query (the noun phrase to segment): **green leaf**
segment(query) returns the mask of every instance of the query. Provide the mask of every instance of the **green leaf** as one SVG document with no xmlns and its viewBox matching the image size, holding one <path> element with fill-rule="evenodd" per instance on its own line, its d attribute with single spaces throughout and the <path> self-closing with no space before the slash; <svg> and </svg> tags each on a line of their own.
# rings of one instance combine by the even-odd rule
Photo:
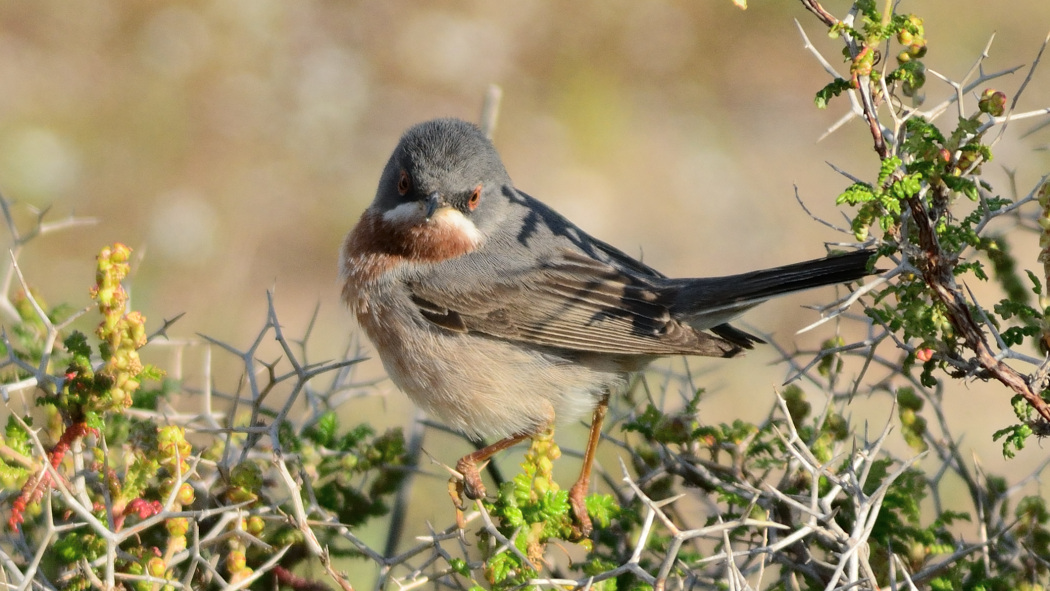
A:
<svg viewBox="0 0 1050 591">
<path fill-rule="evenodd" d="M 853 184 L 837 197 L 836 201 L 836 205 L 848 204 L 853 205 L 869 202 L 875 199 L 875 195 L 873 187 L 865 183 L 858 183 Z"/>
<path fill-rule="evenodd" d="M 836 78 L 817 92 L 814 99 L 815 106 L 820 109 L 825 109 L 832 98 L 836 97 L 851 88 L 851 82 L 843 78 Z"/>
<path fill-rule="evenodd" d="M 518 565 L 518 561 L 514 559 L 511 552 L 505 552 L 489 558 L 488 565 L 489 577 L 495 583 L 503 582 L 508 576 Z"/>
<path fill-rule="evenodd" d="M 339 426 L 338 417 L 334 411 L 329 410 L 320 416 L 316 423 L 311 427 L 305 431 L 304 436 L 312 440 L 319 445 L 325 447 L 332 447 L 335 442 L 336 434 Z"/>
<path fill-rule="evenodd" d="M 161 381 L 167 373 L 165 371 L 151 364 L 146 364 L 138 376 L 140 380 Z"/>
<path fill-rule="evenodd" d="M 869 19 L 878 20 L 880 16 L 875 0 L 856 0 L 854 3 L 854 7 Z"/>
<path fill-rule="evenodd" d="M 975 117 L 960 117 L 958 120 L 958 124 L 953 136 L 966 137 L 975 135 L 983 123 L 978 117 L 974 116 Z M 964 146 L 961 149 L 965 150 L 970 149 L 974 149 L 970 146 Z"/>
<path fill-rule="evenodd" d="M 585 497 L 585 503 L 587 512 L 598 525 L 600 527 L 604 528 L 608 527 L 612 519 L 616 517 L 620 512 L 620 508 L 612 495 L 606 494 L 593 494 Z"/>
<path fill-rule="evenodd" d="M 949 175 L 945 175 L 941 179 L 944 184 L 955 193 L 960 193 L 964 195 L 969 199 L 976 202 L 979 198 L 979 195 L 976 183 L 970 178 Z"/>
<path fill-rule="evenodd" d="M 921 189 L 921 178 L 919 174 L 907 174 L 891 185 L 890 191 L 896 200 L 901 201 L 905 201 L 917 195 Z M 896 213 L 899 213 L 899 204 L 897 204 L 897 209 Z M 883 173 L 880 172 L 880 179 Z"/>
<path fill-rule="evenodd" d="M 91 349 L 87 342 L 87 337 L 82 333 L 78 331 L 73 331 L 63 342 L 67 351 L 76 358 L 81 358 L 85 360 L 89 359 L 91 355 Z"/>
<path fill-rule="evenodd" d="M 1042 284 L 1040 280 L 1036 274 L 1032 271 L 1026 269 L 1026 272 L 1029 278 L 1033 285 L 1032 292 L 1037 295 L 1042 295 Z"/>
<path fill-rule="evenodd" d="M 339 443 L 335 448 L 341 450 L 349 450 L 353 448 L 375 433 L 373 428 L 367 424 L 360 424 L 343 436 Z"/>
<path fill-rule="evenodd" d="M 811 404 L 805 399 L 805 393 L 801 387 L 793 384 L 785 386 L 780 395 L 784 398 L 792 423 L 796 425 L 801 425 L 803 421 L 810 413 L 812 409 Z"/>
<path fill-rule="evenodd" d="M 1003 438 L 1002 451 L 1004 458 L 1010 459 L 1015 458 L 1016 452 L 1023 449 L 1027 438 L 1033 434 L 1030 426 L 1022 423 L 1013 425 L 997 431 L 993 435 L 993 441 L 997 441 Z"/>
<path fill-rule="evenodd" d="M 946 139 L 937 127 L 921 117 L 916 116 L 909 119 L 905 122 L 905 129 L 908 135 L 905 145 L 913 148 L 920 144 L 931 144 L 942 145 L 946 143 Z M 910 149 L 908 153 L 915 153 L 915 149 Z"/>
<path fill-rule="evenodd" d="M 1024 338 L 1034 336 L 1041 334 L 1041 328 L 1033 325 L 1021 327 L 1017 326 L 1011 327 L 1001 332 L 1001 336 L 1005 344 L 1009 346 L 1015 346 L 1020 345 L 1024 342 Z"/>
<path fill-rule="evenodd" d="M 901 159 L 896 156 L 891 156 L 881 161 L 878 179 L 878 183 L 880 186 L 884 186 L 894 173 L 901 167 L 902 163 Z"/>
<path fill-rule="evenodd" d="M 149 459 L 140 455 L 136 455 L 126 471 L 123 486 L 121 493 L 124 500 L 129 501 L 133 499 L 141 497 L 160 468 L 159 462 L 153 459 Z"/>
<path fill-rule="evenodd" d="M 650 403 L 643 412 L 634 419 L 623 424 L 622 429 L 628 432 L 637 432 L 650 439 L 654 438 L 655 431 L 665 416 L 654 405 Z"/>
<path fill-rule="evenodd" d="M 449 560 L 449 567 L 456 573 L 466 577 L 470 575 L 470 570 L 467 561 L 461 558 L 455 557 Z"/>
<path fill-rule="evenodd" d="M 95 411 L 85 411 L 85 422 L 90 429 L 101 432 L 106 428 L 106 423 L 103 414 Z"/>
<path fill-rule="evenodd" d="M 13 415 L 8 415 L 7 424 L 5 430 L 5 444 L 22 455 L 27 456 L 32 455 L 32 448 L 29 435 Z M 32 425 L 32 421 L 31 417 L 24 418 L 27 425 Z"/>
</svg>

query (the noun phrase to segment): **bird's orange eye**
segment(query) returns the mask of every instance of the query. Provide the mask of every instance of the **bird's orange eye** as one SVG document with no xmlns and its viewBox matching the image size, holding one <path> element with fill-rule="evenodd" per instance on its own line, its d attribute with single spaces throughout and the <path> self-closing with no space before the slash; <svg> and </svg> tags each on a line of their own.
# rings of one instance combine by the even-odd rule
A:
<svg viewBox="0 0 1050 591">
<path fill-rule="evenodd" d="M 480 201 L 482 189 L 482 185 L 480 183 L 472 192 L 468 201 L 468 205 L 469 209 L 473 211 L 476 208 Z"/>
<path fill-rule="evenodd" d="M 411 189 L 412 183 L 411 178 L 406 170 L 401 170 L 397 185 L 397 190 L 399 194 L 403 196 L 407 194 Z"/>
</svg>

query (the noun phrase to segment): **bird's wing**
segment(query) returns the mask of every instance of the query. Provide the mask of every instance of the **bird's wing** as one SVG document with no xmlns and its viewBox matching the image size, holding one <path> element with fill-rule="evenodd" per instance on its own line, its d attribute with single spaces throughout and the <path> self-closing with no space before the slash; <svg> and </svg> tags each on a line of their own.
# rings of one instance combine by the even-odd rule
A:
<svg viewBox="0 0 1050 591">
<path fill-rule="evenodd" d="M 712 356 L 729 356 L 740 351 L 739 345 L 696 330 L 672 317 L 670 310 L 675 295 L 660 284 L 661 278 L 636 274 L 571 250 L 565 250 L 539 265 L 512 273 L 491 282 L 409 281 L 408 285 L 412 299 L 422 315 L 435 324 L 449 330 L 480 333 L 507 340 L 574 351 L 632 355 L 686 354 Z"/>
</svg>

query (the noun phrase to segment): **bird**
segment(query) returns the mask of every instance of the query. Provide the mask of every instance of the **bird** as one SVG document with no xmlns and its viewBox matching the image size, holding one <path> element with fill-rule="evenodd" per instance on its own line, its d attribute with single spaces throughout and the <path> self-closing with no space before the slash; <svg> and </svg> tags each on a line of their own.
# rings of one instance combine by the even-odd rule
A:
<svg viewBox="0 0 1050 591">
<path fill-rule="evenodd" d="M 404 133 L 382 171 L 375 197 L 341 245 L 340 266 L 343 299 L 376 350 L 390 379 L 419 407 L 474 440 L 497 440 L 457 460 L 458 490 L 468 499 L 484 499 L 485 490 L 478 467 L 497 453 L 545 431 L 551 424 L 575 421 L 591 413 L 591 427 L 580 475 L 568 494 L 578 535 L 587 537 L 593 529 L 584 502 L 609 397 L 625 390 L 631 376 L 656 359 L 668 356 L 732 357 L 765 341 L 727 323 L 751 307 L 776 296 L 812 288 L 855 281 L 869 274 L 873 252 L 864 249 L 789 265 L 723 277 L 672 278 L 588 233 L 547 205 L 515 187 L 492 141 L 475 125 L 452 117 L 419 122 Z"/>
</svg>

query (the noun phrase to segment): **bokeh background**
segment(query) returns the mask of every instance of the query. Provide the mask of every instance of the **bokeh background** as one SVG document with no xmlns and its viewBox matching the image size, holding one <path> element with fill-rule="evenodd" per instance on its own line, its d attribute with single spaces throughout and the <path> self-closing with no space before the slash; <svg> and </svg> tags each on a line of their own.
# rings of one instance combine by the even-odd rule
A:
<svg viewBox="0 0 1050 591">
<path fill-rule="evenodd" d="M 544 200 L 590 231 L 672 275 L 723 275 L 823 255 L 823 242 L 849 239 L 811 220 L 795 201 L 793 185 L 814 213 L 841 224 L 832 202 L 847 183 L 825 162 L 870 179 L 877 163 L 864 127 L 855 122 L 820 142 L 816 141 L 847 109 L 842 99 L 823 112 L 813 107 L 812 95 L 830 79 L 804 47 L 794 18 L 844 73 L 836 47 L 797 2 L 755 1 L 743 12 L 729 1 L 525 0 L 513 2 L 265 0 L 143 2 L 38 0 L 0 3 L 0 190 L 22 212 L 50 207 L 52 220 L 74 213 L 99 222 L 37 240 L 22 255 L 27 278 L 48 300 L 86 305 L 94 254 L 102 244 L 121 240 L 136 249 L 133 300 L 157 328 L 161 320 L 185 312 L 171 335 L 191 339 L 199 332 L 246 348 L 265 320 L 267 289 L 275 289 L 278 314 L 288 333 L 302 333 L 317 309 L 310 349 L 315 359 L 339 357 L 354 325 L 338 299 L 336 254 L 341 240 L 370 201 L 381 169 L 403 129 L 426 118 L 449 115 L 476 121 L 489 84 L 504 90 L 496 142 L 518 187 Z M 958 80 L 996 34 L 985 69 L 991 71 L 1031 62 L 1050 27 L 1050 3 L 1040 0 L 936 2 L 915 0 L 900 7 L 926 17 L 930 67 Z M 703 364 L 701 380 L 712 391 L 704 420 L 759 419 L 784 376 L 770 349 L 730 362 Z M 953 383 L 950 411 L 966 421 L 965 438 L 980 461 L 1007 471 L 990 434 L 1011 421 L 1007 391 Z M 1012 125 L 996 154 L 1023 193 L 1050 168 L 1050 129 L 1021 137 L 1033 124 Z M 817 317 L 799 306 L 831 300 L 831 289 L 773 302 L 749 314 L 744 321 L 790 347 L 796 331 Z M 406 399 L 386 383 L 387 396 L 360 411 L 381 427 L 406 425 L 414 413 Z M 1020 110 L 1050 104 L 1049 63 L 1033 78 Z M 854 412 L 880 429 L 890 414 L 889 404 L 858 401 Z M 416 516 L 447 524 L 450 508 L 422 503 Z M 939 100 L 952 91 L 930 75 L 926 100 Z M 1033 444 L 1012 467 L 1041 461 L 1046 451 Z M 1020 259 L 1035 269 L 1034 242 L 1021 237 Z M 994 84 L 1013 97 L 1024 70 Z M 1004 170 L 994 162 L 985 171 L 1009 195 Z M 802 338 L 810 347 L 831 334 L 826 330 Z M 451 463 L 459 449 L 444 448 L 438 458 Z M 827 8 L 839 14 L 848 3 L 829 0 Z M 215 376 L 230 388 L 240 376 Z"/>
</svg>

